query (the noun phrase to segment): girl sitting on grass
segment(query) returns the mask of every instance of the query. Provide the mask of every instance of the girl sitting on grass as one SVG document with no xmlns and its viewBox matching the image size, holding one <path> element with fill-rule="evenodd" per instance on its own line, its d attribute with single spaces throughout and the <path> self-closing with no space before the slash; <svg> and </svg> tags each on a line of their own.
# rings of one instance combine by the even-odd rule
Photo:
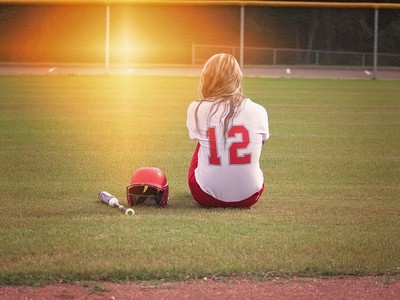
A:
<svg viewBox="0 0 400 300">
<path fill-rule="evenodd" d="M 268 117 L 266 109 L 243 95 L 241 86 L 243 74 L 237 61 L 234 56 L 224 53 L 212 56 L 205 64 L 201 75 L 199 90 L 202 99 L 192 102 L 189 106 L 187 112 L 187 125 L 190 138 L 198 142 L 191 161 L 188 173 L 188 183 L 192 196 L 202 207 L 245 207 L 249 208 L 258 201 L 264 189 L 264 176 L 259 164 L 262 146 L 269 137 L 269 130 Z"/>
</svg>

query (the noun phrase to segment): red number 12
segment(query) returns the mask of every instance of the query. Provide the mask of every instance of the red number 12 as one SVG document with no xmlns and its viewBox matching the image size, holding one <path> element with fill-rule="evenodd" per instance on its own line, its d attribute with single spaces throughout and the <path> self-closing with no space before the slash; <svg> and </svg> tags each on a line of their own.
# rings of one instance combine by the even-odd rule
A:
<svg viewBox="0 0 400 300">
<path fill-rule="evenodd" d="M 249 164 L 251 161 L 251 154 L 246 154 L 242 156 L 238 155 L 238 149 L 244 149 L 248 146 L 249 142 L 249 135 L 248 131 L 244 126 L 240 125 L 241 126 L 233 126 L 228 132 L 228 137 L 234 137 L 238 134 L 240 134 L 243 140 L 236 142 L 232 143 L 229 149 L 229 164 Z M 221 165 L 220 157 L 218 155 L 216 139 L 215 128 L 208 128 L 207 133 L 209 140 L 210 144 L 210 148 L 209 163 L 212 165 Z"/>
</svg>

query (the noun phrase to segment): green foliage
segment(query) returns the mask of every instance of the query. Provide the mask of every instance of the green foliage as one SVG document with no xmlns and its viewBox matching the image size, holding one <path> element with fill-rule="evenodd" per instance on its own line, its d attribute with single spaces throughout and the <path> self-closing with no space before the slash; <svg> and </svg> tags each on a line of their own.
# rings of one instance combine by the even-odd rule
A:
<svg viewBox="0 0 400 300">
<path fill-rule="evenodd" d="M 400 222 L 400 106 L 398 81 L 365 81 L 245 78 L 244 89 L 245 94 L 268 109 L 270 120 L 271 139 L 265 144 L 261 164 L 264 171 L 266 189 L 260 201 L 249 210 L 231 209 L 201 209 L 192 201 L 186 181 L 187 169 L 196 143 L 189 140 L 185 124 L 187 106 L 197 95 L 198 78 L 182 77 L 45 76 L 25 77 L 0 77 L 0 200 L 0 284 L 38 284 L 57 281 L 112 280 L 185 280 L 195 278 L 239 275 L 259 278 L 271 276 L 311 275 L 318 276 L 353 274 L 400 274 L 399 240 Z M 114 194 L 126 205 L 125 188 L 133 171 L 140 166 L 158 166 L 167 174 L 171 189 L 169 208 L 137 207 L 135 217 L 127 217 L 97 200 L 98 191 L 106 190 Z M 94 286 L 93 293 L 102 290 L 100 286 Z"/>
</svg>

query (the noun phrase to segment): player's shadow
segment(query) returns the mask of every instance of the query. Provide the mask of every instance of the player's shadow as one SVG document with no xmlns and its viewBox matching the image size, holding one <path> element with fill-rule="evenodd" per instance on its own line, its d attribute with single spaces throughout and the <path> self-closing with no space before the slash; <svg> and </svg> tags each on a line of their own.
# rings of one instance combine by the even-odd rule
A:
<svg viewBox="0 0 400 300">
<path fill-rule="evenodd" d="M 204 207 L 198 204 L 193 198 L 189 191 L 185 192 L 181 192 L 176 194 L 171 195 L 170 199 L 168 203 L 168 208 L 175 210 L 186 210 L 190 209 L 197 210 L 227 210 L 225 209 L 232 210 L 242 210 L 242 209 L 246 210 L 250 208 L 229 207 L 223 208 L 225 207 Z"/>
</svg>

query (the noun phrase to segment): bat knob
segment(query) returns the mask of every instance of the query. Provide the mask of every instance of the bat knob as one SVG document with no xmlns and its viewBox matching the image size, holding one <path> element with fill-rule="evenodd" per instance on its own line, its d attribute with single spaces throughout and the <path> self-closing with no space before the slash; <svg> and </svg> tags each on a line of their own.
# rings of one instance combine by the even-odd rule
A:
<svg viewBox="0 0 400 300">
<path fill-rule="evenodd" d="M 135 212 L 133 209 L 129 208 L 125 210 L 125 215 L 132 216 L 136 213 Z"/>
</svg>

